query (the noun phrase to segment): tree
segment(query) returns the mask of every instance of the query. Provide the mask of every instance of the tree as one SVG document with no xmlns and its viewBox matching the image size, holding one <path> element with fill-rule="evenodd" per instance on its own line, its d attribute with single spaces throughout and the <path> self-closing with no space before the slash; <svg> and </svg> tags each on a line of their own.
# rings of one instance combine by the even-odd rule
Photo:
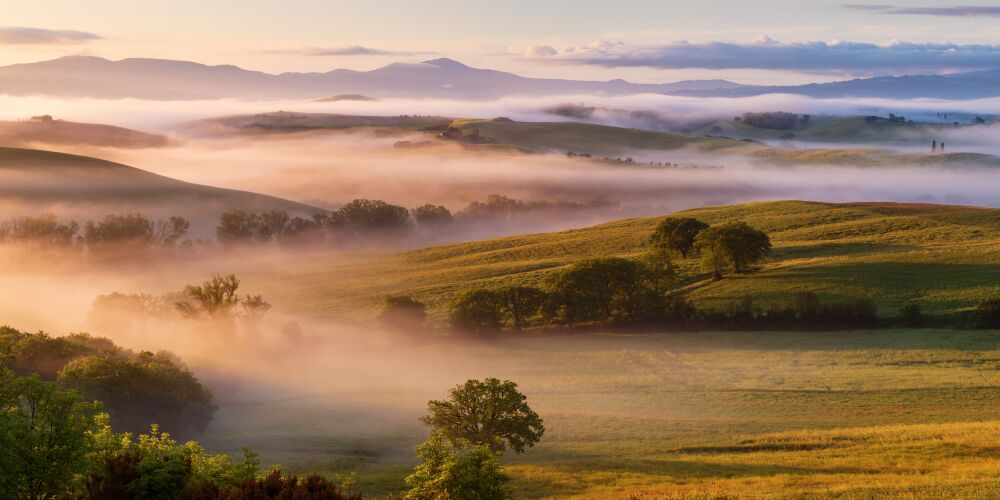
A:
<svg viewBox="0 0 1000 500">
<path fill-rule="evenodd" d="M 515 330 L 521 330 L 525 322 L 533 316 L 538 313 L 547 298 L 545 292 L 538 288 L 526 286 L 515 286 L 507 286 L 497 291 L 500 302 L 501 308 L 510 319 L 512 325 Z"/>
<path fill-rule="evenodd" d="M 255 329 L 257 325 L 262 319 L 265 314 L 272 308 L 272 305 L 263 299 L 262 295 L 251 295 L 247 294 L 241 299 L 239 304 L 241 310 L 240 319 L 251 329 Z"/>
<path fill-rule="evenodd" d="M 518 453 L 522 453 L 526 447 L 531 447 L 539 441 L 544 432 L 543 420 L 526 403 L 526 397 L 517 390 L 517 384 L 508 380 L 502 382 L 495 378 L 481 380 L 471 380 L 450 390 L 448 399 L 443 401 L 433 400 L 428 403 L 428 415 L 421 417 L 421 421 L 452 440 L 464 439 L 473 444 L 486 446 L 495 452 L 502 452 L 508 447 Z"/>
<path fill-rule="evenodd" d="M 501 297 L 496 291 L 488 289 L 473 289 L 465 292 L 454 299 L 450 309 L 450 316 L 452 327 L 459 330 L 474 333 L 482 333 L 495 332 L 501 330 L 503 309 Z"/>
<path fill-rule="evenodd" d="M 410 331 L 423 332 L 426 327 L 426 318 L 427 316 L 425 304 L 409 296 L 390 296 L 385 299 L 384 308 L 378 319 L 384 327 L 392 330 L 403 331 Z"/>
<path fill-rule="evenodd" d="M 102 401 L 110 414 L 114 428 L 137 433 L 155 423 L 178 434 L 191 435 L 203 431 L 210 422 L 216 408 L 212 401 L 212 393 L 184 366 L 168 353 L 141 352 L 130 359 L 112 356 L 94 356 L 78 359 L 67 364 L 60 373 L 58 380 L 61 386 L 75 390 L 87 399 Z"/>
<path fill-rule="evenodd" d="M 87 459 L 94 449 L 92 435 L 97 429 L 96 417 L 100 405 L 83 403 L 75 393 L 58 388 L 55 384 L 41 381 L 34 377 L 18 378 L 0 365 L 0 465 L 0 491 L 13 498 L 28 498 L 35 499 L 73 497 L 72 493 L 90 469 L 92 463 Z"/>
<path fill-rule="evenodd" d="M 140 213 L 135 212 L 118 215 L 116 214 L 108 215 L 98 222 L 88 221 L 85 226 L 83 238 L 89 247 L 96 247 L 112 245 L 147 246 L 154 242 L 154 223 Z"/>
<path fill-rule="evenodd" d="M 408 229 L 409 212 L 406 208 L 378 200 L 355 199 L 335 212 L 335 218 L 349 230 L 358 234 L 377 233 L 398 233 Z"/>
<path fill-rule="evenodd" d="M 166 221 L 160 220 L 156 222 L 153 237 L 153 241 L 158 244 L 166 246 L 173 246 L 187 233 L 190 227 L 190 223 L 186 219 L 176 216 L 172 216 Z"/>
<path fill-rule="evenodd" d="M 746 272 L 749 265 L 760 261 L 770 253 L 771 243 L 767 234 L 757 230 L 743 222 L 727 222 L 712 226 L 700 232 L 695 239 L 695 248 L 702 253 L 702 266 L 705 270 L 712 271 L 717 278 L 721 278 L 723 272 L 729 268 L 738 273 Z"/>
<path fill-rule="evenodd" d="M 673 280 L 644 262 L 616 257 L 587 259 L 579 261 L 551 278 L 548 284 L 550 300 L 547 305 L 549 316 L 561 316 L 568 326 L 584 321 L 604 321 L 613 320 L 625 323 L 651 319 L 661 307 L 665 287 Z"/>
<path fill-rule="evenodd" d="M 53 214 L 43 214 L 37 217 L 21 217 L 12 219 L 0 226 L 0 241 L 9 241 L 34 244 L 41 248 L 54 247 L 68 247 L 73 244 L 79 229 L 77 222 L 73 221 L 64 224 L 59 222 L 57 216 Z"/>
<path fill-rule="evenodd" d="M 651 243 L 654 249 L 663 252 L 676 252 L 686 259 L 693 246 L 696 236 L 703 230 L 708 228 L 708 225 L 694 218 L 680 217 L 668 217 L 659 223 L 651 238 Z"/>
<path fill-rule="evenodd" d="M 207 316 L 212 319 L 227 318 L 231 317 L 233 310 L 238 304 L 240 299 L 237 293 L 240 281 L 234 274 L 227 275 L 217 275 L 199 285 L 187 285 L 183 293 L 185 297 L 192 300 L 179 302 L 175 305 L 181 313 L 189 317 Z"/>
<path fill-rule="evenodd" d="M 446 207 L 438 205 L 426 204 L 412 210 L 412 214 L 418 225 L 421 229 L 438 230 L 451 225 L 455 222 L 452 214 Z"/>
<path fill-rule="evenodd" d="M 408 500 L 463 500 L 467 499 L 488 500 L 501 500 L 510 497 L 506 483 L 510 478 L 503 472 L 498 453 L 483 445 L 474 445 L 464 440 L 455 440 L 448 438 L 443 432 L 434 432 L 427 441 L 417 447 L 418 454 L 422 461 L 406 479 L 406 483 L 409 489 L 403 497 Z"/>
<path fill-rule="evenodd" d="M 256 214 L 247 212 L 240 210 L 231 210 L 220 215 L 220 222 L 216 230 L 216 235 L 219 242 L 225 245 L 232 245 L 247 244 L 255 242 L 260 232 L 259 228 L 261 224 L 260 217 Z"/>
</svg>

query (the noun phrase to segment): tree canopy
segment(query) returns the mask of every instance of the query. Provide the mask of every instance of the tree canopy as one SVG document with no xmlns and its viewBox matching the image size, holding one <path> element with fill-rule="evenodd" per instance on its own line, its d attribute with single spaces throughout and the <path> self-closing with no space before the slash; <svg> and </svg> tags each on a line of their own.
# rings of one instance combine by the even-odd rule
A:
<svg viewBox="0 0 1000 500">
<path fill-rule="evenodd" d="M 473 444 L 486 446 L 497 453 L 509 448 L 519 453 L 537 443 L 544 433 L 543 420 L 528 406 L 526 396 L 519 392 L 517 384 L 508 380 L 502 382 L 494 377 L 483 380 L 471 380 L 450 390 L 448 400 L 433 400 L 428 403 L 428 415 L 421 418 L 422 422 L 441 432 L 447 437 L 454 440 L 464 439 Z"/>
<path fill-rule="evenodd" d="M 771 244 L 770 239 L 766 233 L 755 229 L 743 222 L 734 221 L 715 225 L 700 232 L 695 240 L 695 247 L 702 253 L 702 266 L 705 270 L 713 272 L 717 277 L 721 277 L 724 271 L 731 268 L 734 272 L 741 273 L 746 272 L 749 266 L 764 259 L 771 252 Z"/>
</svg>

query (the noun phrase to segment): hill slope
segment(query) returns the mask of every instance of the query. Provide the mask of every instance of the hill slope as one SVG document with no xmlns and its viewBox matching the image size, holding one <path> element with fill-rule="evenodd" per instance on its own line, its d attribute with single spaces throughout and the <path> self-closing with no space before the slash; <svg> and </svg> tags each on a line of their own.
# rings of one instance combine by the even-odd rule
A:
<svg viewBox="0 0 1000 500">
<path fill-rule="evenodd" d="M 826 299 L 868 296 L 877 302 L 881 315 L 893 315 L 899 306 L 916 299 L 931 313 L 949 313 L 968 308 L 997 292 L 1000 281 L 1000 209 L 931 205 L 876 203 L 837 204 L 796 201 L 781 201 L 702 208 L 679 213 L 712 223 L 739 219 L 769 233 L 775 246 L 771 259 L 754 273 L 713 282 L 698 270 L 694 259 L 678 263 L 687 275 L 689 297 L 703 307 L 724 308 L 750 292 L 762 307 L 771 302 L 786 303 L 796 291 L 811 290 Z M 452 296 L 470 287 L 541 283 L 550 272 L 584 257 L 613 255 L 634 256 L 644 253 L 649 235 L 662 217 L 628 219 L 579 230 L 511 237 L 424 249 L 345 263 L 321 256 L 284 264 L 281 285 L 269 285 L 268 296 L 299 312 L 325 316 L 372 317 L 387 294 L 407 293 L 429 303 L 432 314 L 441 320 Z"/>
<path fill-rule="evenodd" d="M 260 211 L 274 209 L 285 210 L 293 214 L 309 215 L 323 211 L 311 206 L 261 194 L 213 187 L 183 182 L 124 165 L 90 157 L 28 149 L 0 148 L 0 206 L 10 215 L 28 214 L 33 215 L 49 210 L 66 217 L 93 217 L 112 212 L 138 211 L 150 216 L 180 215 L 191 220 L 193 229 L 213 228 L 221 212 L 236 209 Z"/>
<path fill-rule="evenodd" d="M 110 125 L 72 122 L 61 120 L 43 119 L 27 121 L 0 121 L 0 145 L 9 147 L 16 146 L 24 146 L 36 143 L 59 145 L 76 145 L 123 148 L 142 148 L 163 147 L 169 145 L 170 141 L 167 137 Z"/>
</svg>

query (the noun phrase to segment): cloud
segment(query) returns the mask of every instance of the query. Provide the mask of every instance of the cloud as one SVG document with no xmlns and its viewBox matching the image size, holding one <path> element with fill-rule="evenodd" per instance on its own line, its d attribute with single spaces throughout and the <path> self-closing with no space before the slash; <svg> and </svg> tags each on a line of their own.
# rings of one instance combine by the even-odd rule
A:
<svg viewBox="0 0 1000 500">
<path fill-rule="evenodd" d="M 685 41 L 648 45 L 637 45 L 618 42 L 599 41 L 587 45 L 557 50 L 549 46 L 532 47 L 522 57 L 536 61 L 553 64 L 592 65 L 606 67 L 648 67 L 664 69 L 755 69 L 815 72 L 845 72 L 857 74 L 886 74 L 908 72 L 937 72 L 949 70 L 991 69 L 1000 67 L 1000 45 L 962 45 L 950 43 L 916 43 L 893 41 L 882 44 L 861 43 L 845 41 L 815 41 L 784 43 L 765 36 L 749 42 L 691 42 Z"/>
<path fill-rule="evenodd" d="M 96 34 L 73 30 L 53 30 L 40 28 L 22 27 L 0 27 L 0 44 L 19 45 L 54 45 L 79 44 L 104 38 Z"/>
<path fill-rule="evenodd" d="M 378 49 L 356 45 L 324 48 L 320 47 L 313 47 L 297 49 L 277 50 L 268 51 L 271 53 L 304 55 L 311 56 L 400 56 L 423 55 L 434 54 L 433 52 L 423 51 L 399 51 Z"/>
<path fill-rule="evenodd" d="M 878 5 L 848 4 L 843 6 L 850 9 L 874 11 L 882 14 L 897 15 L 920 15 L 954 17 L 1000 17 L 1000 7 L 984 6 L 965 6 L 943 7 L 899 7 L 892 5 Z"/>
</svg>

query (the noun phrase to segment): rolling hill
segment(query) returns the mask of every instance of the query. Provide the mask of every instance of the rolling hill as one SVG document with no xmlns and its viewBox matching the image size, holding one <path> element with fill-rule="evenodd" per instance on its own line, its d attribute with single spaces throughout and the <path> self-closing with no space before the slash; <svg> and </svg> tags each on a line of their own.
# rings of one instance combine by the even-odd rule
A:
<svg viewBox="0 0 1000 500">
<path fill-rule="evenodd" d="M 98 217 L 108 213 L 138 211 L 152 217 L 182 216 L 192 221 L 192 232 L 205 233 L 216 226 L 220 212 L 235 209 L 258 211 L 278 209 L 305 216 L 323 211 L 318 208 L 275 197 L 249 192 L 219 188 L 183 182 L 124 165 L 90 157 L 28 149 L 0 148 L 0 206 L 7 215 L 35 215 L 49 210 L 65 218 Z"/>
<path fill-rule="evenodd" d="M 24 121 L 0 121 L 0 146 L 13 147 L 23 147 L 38 143 L 53 145 L 69 145 L 126 148 L 150 148 L 170 146 L 171 142 L 166 136 L 148 133 L 110 125 L 73 122 L 55 119 L 46 116 Z"/>
<path fill-rule="evenodd" d="M 701 208 L 678 213 L 712 223 L 740 219 L 770 234 L 775 248 L 772 257 L 755 272 L 714 282 L 699 271 L 696 260 L 677 262 L 687 276 L 685 287 L 692 301 L 705 308 L 727 308 L 743 295 L 752 294 L 761 306 L 787 302 L 796 291 L 816 291 L 824 300 L 866 296 L 876 301 L 881 315 L 892 316 L 902 304 L 917 300 L 931 314 L 955 313 L 973 307 L 984 299 L 1000 293 L 1000 210 L 957 206 L 874 203 L 837 204 L 799 201 L 780 201 Z M 458 293 L 471 287 L 541 283 L 550 273 L 577 260 L 597 256 L 637 256 L 646 251 L 646 241 L 661 217 L 628 219 L 578 230 L 510 237 L 422 249 L 344 263 L 322 255 L 283 264 L 281 285 L 268 284 L 267 296 L 296 312 L 329 317 L 369 318 L 378 312 L 382 300 L 389 294 L 410 294 L 428 303 L 435 319 L 443 320 L 448 302 Z"/>
</svg>

